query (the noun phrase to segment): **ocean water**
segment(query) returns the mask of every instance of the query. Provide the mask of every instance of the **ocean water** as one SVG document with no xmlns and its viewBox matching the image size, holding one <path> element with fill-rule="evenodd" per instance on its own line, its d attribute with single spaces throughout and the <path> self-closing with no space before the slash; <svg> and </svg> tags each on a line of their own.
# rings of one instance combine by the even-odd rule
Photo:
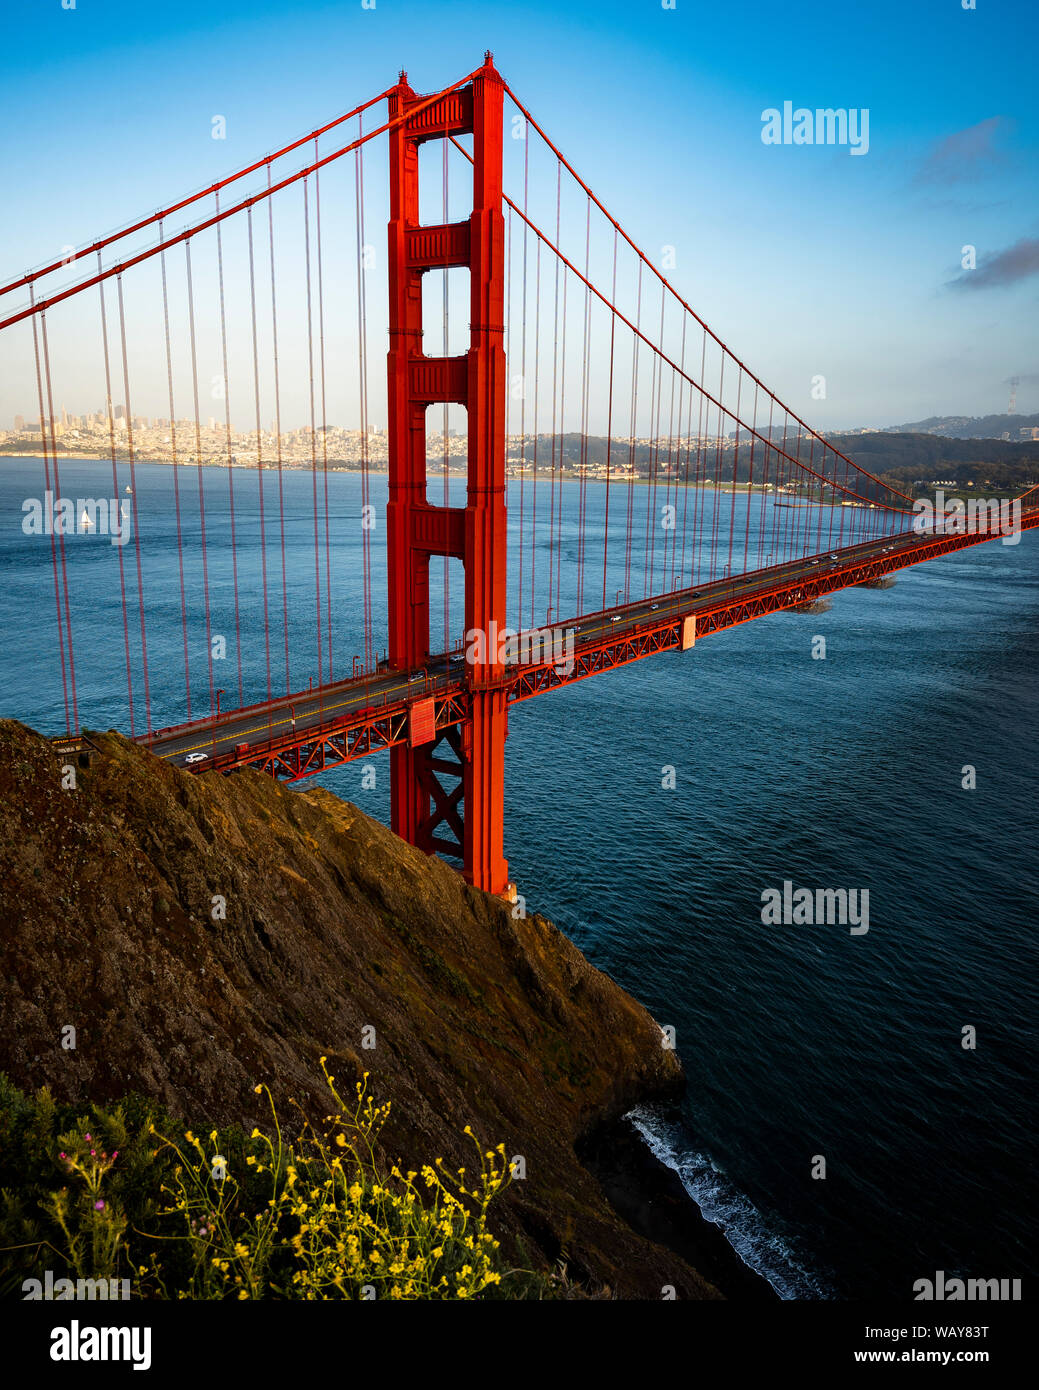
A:
<svg viewBox="0 0 1039 1390">
<path fill-rule="evenodd" d="M 1038 1217 L 1028 1201 L 1035 1137 L 1039 538 L 1033 531 L 1013 546 L 988 544 L 901 573 L 891 590 L 848 589 L 822 614 L 779 614 L 513 708 L 507 750 L 506 855 L 529 909 L 544 912 L 597 964 L 673 1029 L 690 1084 L 679 1112 L 638 1111 L 635 1122 L 740 1254 L 787 1298 L 912 1298 L 914 1281 L 935 1276 L 1034 1278 Z M 140 554 L 153 726 L 185 718 L 182 614 L 171 469 L 139 464 L 135 483 L 141 549 L 94 536 L 71 537 L 67 548 L 80 718 L 88 727 L 127 727 L 129 712 L 117 558 L 131 599 L 130 662 L 136 730 L 147 724 L 136 600 Z M 22 501 L 44 493 L 41 461 L 0 461 L 0 568 L 6 629 L 0 660 L 0 713 L 57 733 L 64 725 L 49 541 L 21 533 Z M 315 575 L 312 478 L 286 476 L 286 575 L 293 688 L 328 671 L 328 606 L 332 611 L 332 669 L 341 676 L 361 649 L 359 478 L 330 476 L 330 546 Z M 238 653 L 246 699 L 263 699 L 267 686 L 256 475 L 235 472 L 240 611 L 234 623 L 226 470 L 205 469 L 208 577 L 215 629 L 229 636 L 229 658 L 214 664 L 227 707 L 238 699 Z M 854 936 L 846 924 L 765 925 L 761 893 L 783 885 L 869 891 L 869 932 Z M 208 707 L 208 673 L 201 624 L 201 551 L 188 553 L 184 587 L 194 714 Z M 267 513 L 273 694 L 285 688 L 279 527 Z M 361 763 L 324 777 L 329 787 L 385 819 L 389 762 L 380 758 L 375 789 L 361 789 Z M 62 461 L 64 496 L 111 495 L 111 470 Z M 378 527 L 371 543 L 378 647 L 384 644 L 384 552 Z M 564 526 L 562 611 L 567 613 L 576 539 Z M 182 474 L 184 524 L 198 524 L 198 479 Z M 601 490 L 589 488 L 590 526 L 604 529 Z M 457 629 L 458 576 L 449 601 L 449 635 Z M 622 516 L 610 518 L 611 547 L 623 536 Z M 547 555 L 535 591 L 541 622 Z M 372 479 L 372 502 L 381 507 L 385 480 Z M 609 592 L 624 579 L 614 560 L 607 576 Z M 965 767 L 975 768 L 976 789 L 962 787 Z M 753 548 L 759 517 L 753 510 L 746 531 Z M 317 591 L 323 602 L 321 646 L 317 642 Z M 964 1027 L 976 1029 L 976 1047 L 962 1046 Z"/>
</svg>

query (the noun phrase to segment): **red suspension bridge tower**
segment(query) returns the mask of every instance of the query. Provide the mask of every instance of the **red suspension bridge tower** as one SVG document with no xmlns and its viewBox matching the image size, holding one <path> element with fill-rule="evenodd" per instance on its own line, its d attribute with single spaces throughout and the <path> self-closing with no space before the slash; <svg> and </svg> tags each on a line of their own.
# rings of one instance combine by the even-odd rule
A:
<svg viewBox="0 0 1039 1390">
<path fill-rule="evenodd" d="M 469 665 L 470 720 L 437 729 L 413 719 L 410 742 L 391 749 L 392 829 L 417 847 L 461 857 L 466 880 L 492 893 L 508 891 L 508 868 L 503 853 L 504 755 L 508 716 L 496 635 L 506 627 L 506 510 L 505 487 L 504 222 L 502 210 L 503 84 L 489 53 L 474 79 L 390 129 L 388 418 L 389 494 L 387 514 L 389 658 L 392 668 L 412 671 L 428 662 L 430 646 L 429 563 L 432 555 L 461 559 L 465 576 L 465 630 L 485 633 L 481 660 Z M 473 139 L 473 210 L 468 221 L 425 227 L 418 222 L 418 145 L 471 132 Z M 470 347 L 461 357 L 429 357 L 422 352 L 422 275 L 430 269 L 468 266 L 471 279 Z M 426 413 L 434 403 L 458 403 L 468 409 L 468 496 L 464 508 L 429 503 L 426 482 Z M 404 73 L 389 99 L 391 120 L 427 100 L 412 92 Z"/>
</svg>

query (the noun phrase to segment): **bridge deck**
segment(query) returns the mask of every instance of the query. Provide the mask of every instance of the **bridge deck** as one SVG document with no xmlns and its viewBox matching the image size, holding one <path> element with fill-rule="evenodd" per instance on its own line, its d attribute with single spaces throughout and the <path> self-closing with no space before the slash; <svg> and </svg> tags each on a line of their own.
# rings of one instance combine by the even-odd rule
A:
<svg viewBox="0 0 1039 1390">
<path fill-rule="evenodd" d="M 998 533 L 944 534 L 913 532 L 890 536 L 608 610 L 552 623 L 553 630 L 574 633 L 573 665 L 569 671 L 557 655 L 531 664 L 511 663 L 501 681 L 513 703 L 665 651 L 681 649 L 686 617 L 694 617 L 697 639 L 776 611 L 798 607 L 838 590 L 879 579 L 893 571 L 997 537 Z M 250 765 L 289 779 L 310 775 L 406 741 L 413 735 L 410 713 L 416 702 L 432 700 L 437 730 L 468 718 L 469 671 L 462 653 L 435 655 L 424 668 L 348 679 L 155 733 L 141 740 L 159 756 L 200 771 Z M 1022 513 L 1022 530 L 1039 525 L 1038 507 Z"/>
</svg>

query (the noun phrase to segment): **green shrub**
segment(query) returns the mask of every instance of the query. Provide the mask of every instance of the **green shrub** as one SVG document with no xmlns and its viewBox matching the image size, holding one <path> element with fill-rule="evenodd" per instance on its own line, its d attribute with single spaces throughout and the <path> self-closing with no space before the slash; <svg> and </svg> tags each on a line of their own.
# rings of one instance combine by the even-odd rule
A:
<svg viewBox="0 0 1039 1390">
<path fill-rule="evenodd" d="M 321 1059 L 335 1108 L 321 1133 L 303 1118 L 294 1139 L 287 1139 L 268 1088 L 260 1087 L 272 1105 L 270 1133 L 233 1126 L 210 1130 L 206 1141 L 180 1129 L 163 1108 L 136 1094 L 110 1108 L 59 1105 L 45 1088 L 29 1099 L 0 1074 L 0 1296 L 22 1296 L 22 1282 L 50 1267 L 57 1278 L 129 1278 L 136 1297 L 208 1299 L 300 1298 L 460 1299 L 553 1297 L 556 1285 L 548 1276 L 508 1268 L 488 1223 L 489 1208 L 510 1179 L 504 1148 L 484 1149 L 467 1126 L 478 1159 L 471 1179 L 464 1168 L 450 1175 L 440 1159 L 409 1172 L 381 1163 L 376 1148 L 390 1105 L 377 1106 L 367 1092 L 367 1075 L 346 1105 Z"/>
</svg>

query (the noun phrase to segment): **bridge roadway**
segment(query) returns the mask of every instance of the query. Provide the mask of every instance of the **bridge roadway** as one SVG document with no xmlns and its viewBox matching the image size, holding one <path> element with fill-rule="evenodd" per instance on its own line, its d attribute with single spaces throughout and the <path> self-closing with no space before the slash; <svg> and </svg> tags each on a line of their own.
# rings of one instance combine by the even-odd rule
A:
<svg viewBox="0 0 1039 1390">
<path fill-rule="evenodd" d="M 995 539 L 998 532 L 952 537 L 951 533 L 908 531 L 744 574 L 549 625 L 537 630 L 574 631 L 574 654 L 578 668 L 571 677 L 550 676 L 554 656 L 540 668 L 549 681 L 519 689 L 528 669 L 511 663 L 503 682 L 511 687 L 510 698 L 525 698 L 540 691 L 679 645 L 674 632 L 686 616 L 695 615 L 697 632 L 716 631 L 762 613 L 790 607 L 966 545 Z M 156 733 L 142 740 L 158 756 L 200 771 L 250 762 L 292 776 L 298 768 L 263 758 L 264 750 L 285 749 L 318 740 L 333 726 L 342 731 L 381 715 L 383 728 L 377 739 L 340 751 L 340 762 L 407 738 L 407 709 L 417 698 L 465 696 L 467 667 L 463 652 L 433 656 L 423 669 L 411 672 L 389 671 L 337 682 Z M 644 644 L 630 654 L 596 668 L 588 666 L 587 655 L 655 631 L 670 634 L 658 647 Z M 1039 507 L 1022 514 L 1023 530 L 1039 524 Z M 757 608 L 753 601 L 769 596 L 771 606 Z"/>
</svg>

